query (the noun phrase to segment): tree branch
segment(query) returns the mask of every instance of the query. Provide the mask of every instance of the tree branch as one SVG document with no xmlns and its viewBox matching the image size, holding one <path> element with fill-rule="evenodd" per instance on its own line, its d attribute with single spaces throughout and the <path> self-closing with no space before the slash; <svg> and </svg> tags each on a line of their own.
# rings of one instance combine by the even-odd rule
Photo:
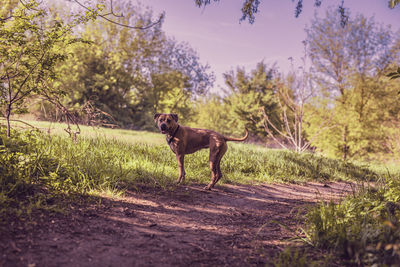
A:
<svg viewBox="0 0 400 267">
<path fill-rule="evenodd" d="M 111 14 L 117 17 L 124 17 L 115 15 L 113 10 L 112 7 L 112 0 L 111 2 L 111 13 L 105 14 L 98 14 L 98 16 L 109 22 L 117 25 L 120 26 L 132 29 L 145 30 L 153 27 L 156 25 L 161 23 L 164 18 L 165 14 L 163 12 L 160 16 L 158 20 L 147 25 L 142 27 L 137 26 L 133 26 L 120 23 L 110 19 L 106 17 L 106 16 Z M 80 2 L 81 1 L 75 0 L 67 0 L 69 1 L 73 1 L 83 8 L 89 11 L 94 11 Z"/>
<path fill-rule="evenodd" d="M 31 92 L 33 91 L 33 89 L 29 90 L 23 94 L 19 97 L 17 96 L 21 93 L 22 89 L 22 88 L 28 80 L 30 76 L 31 76 L 33 72 L 36 68 L 42 61 L 44 57 L 47 52 L 45 51 L 35 65 L 31 68 L 29 72 L 25 78 L 21 83 L 18 90 L 17 91 L 15 95 L 11 101 L 13 102 L 17 102 L 18 101 L 27 95 Z"/>
</svg>

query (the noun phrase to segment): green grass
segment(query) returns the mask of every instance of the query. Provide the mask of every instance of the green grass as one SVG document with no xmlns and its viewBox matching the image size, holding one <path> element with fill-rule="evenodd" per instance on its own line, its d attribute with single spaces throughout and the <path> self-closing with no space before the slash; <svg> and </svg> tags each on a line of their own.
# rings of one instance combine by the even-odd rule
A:
<svg viewBox="0 0 400 267">
<path fill-rule="evenodd" d="M 387 177 L 378 182 L 377 186 L 366 188 L 347 198 L 339 204 L 329 203 L 322 203 L 318 206 L 311 209 L 306 218 L 307 223 L 305 232 L 308 239 L 314 246 L 327 249 L 333 251 L 339 256 L 343 258 L 348 259 L 351 264 L 356 264 L 359 266 L 399 266 L 400 262 L 400 178 Z"/>
<path fill-rule="evenodd" d="M 153 133 L 115 129 L 94 128 L 81 126 L 81 133 L 76 141 L 72 140 L 64 130 L 66 125 L 43 122 L 28 122 L 41 130 L 33 130 L 22 123 L 13 123 L 14 128 L 25 128 L 13 130 L 11 138 L 5 137 L 5 126 L 0 126 L 0 226 L 7 222 L 10 218 L 29 219 L 32 213 L 39 210 L 63 210 L 63 200 L 76 196 L 105 195 L 121 195 L 127 188 L 136 189 L 143 186 L 158 187 L 168 191 L 173 186 L 178 174 L 176 158 L 167 145 L 164 136 L 158 133 Z M 375 182 L 375 189 L 365 188 L 339 204 L 323 203 L 311 210 L 306 217 L 307 223 L 305 230 L 307 242 L 347 258 L 353 263 L 367 265 L 382 262 L 390 265 L 397 260 L 400 254 L 400 181 L 395 177 L 400 177 L 400 166 L 393 165 L 354 163 L 331 159 L 316 154 L 306 153 L 300 154 L 283 150 L 272 150 L 264 147 L 247 144 L 230 142 L 228 150 L 221 163 L 221 168 L 224 176 L 219 183 L 250 184 L 278 182 L 289 183 L 301 183 L 310 181 L 325 182 L 334 181 Z M 186 183 L 194 183 L 207 184 L 210 179 L 210 174 L 207 149 L 185 156 Z M 290 266 L 294 263 L 300 266 L 308 261 L 308 256 L 300 256 L 295 250 L 276 258 L 275 266 Z"/>
<path fill-rule="evenodd" d="M 133 184 L 139 182 L 151 184 L 162 184 L 170 183 L 177 175 L 177 165 L 175 157 L 166 144 L 164 135 L 157 133 L 80 126 L 81 130 L 77 143 L 72 142 L 65 131 L 66 125 L 56 123 L 28 121 L 28 123 L 46 132 L 50 132 L 52 137 L 47 140 L 47 146 L 54 148 L 51 153 L 66 162 L 74 162 L 74 165 L 84 169 L 86 179 L 91 181 L 96 180 L 105 181 L 104 174 L 109 175 L 109 185 L 123 182 Z M 309 181 L 358 180 L 376 180 L 378 176 L 386 173 L 387 169 L 375 167 L 373 170 L 369 165 L 355 164 L 327 158 L 315 154 L 307 153 L 299 154 L 283 150 L 272 150 L 259 146 L 230 142 L 228 151 L 222 160 L 221 167 L 224 176 L 220 183 L 304 182 Z M 185 157 L 187 182 L 208 183 L 210 176 L 208 158 L 209 152 L 205 149 Z M 393 173 L 400 173 L 400 169 L 390 171 Z M 98 173 L 92 170 L 105 170 Z M 17 122 L 15 125 L 25 126 Z M 105 186 L 106 182 L 100 182 Z"/>
<path fill-rule="evenodd" d="M 21 142 L 21 139 L 28 139 L 18 153 L 28 153 L 30 157 L 39 154 L 50 159 L 60 166 L 68 170 L 67 175 L 73 190 L 82 193 L 106 190 L 110 192 L 144 184 L 152 186 L 167 186 L 173 183 L 178 174 L 176 159 L 165 142 L 164 136 L 160 134 L 126 130 L 85 127 L 81 125 L 81 134 L 77 142 L 73 142 L 63 130 L 65 125 L 46 122 L 29 122 L 43 131 L 27 133 L 19 131 L 13 131 L 13 137 L 6 142 Z M 258 146 L 247 144 L 239 144 L 230 142 L 228 151 L 222 160 L 221 167 L 223 174 L 220 184 L 227 183 L 301 182 L 314 181 L 324 182 L 341 180 L 350 181 L 372 181 L 385 174 L 389 171 L 377 165 L 372 168 L 368 165 L 356 164 L 327 158 L 314 154 L 308 153 L 298 154 L 290 151 L 280 150 L 273 150 Z M 186 182 L 208 184 L 210 174 L 207 149 L 185 156 Z M 398 174 L 400 169 L 391 169 L 392 174 Z M 3 141 L 7 139 L 4 135 L 4 128 L 2 134 Z"/>
<path fill-rule="evenodd" d="M 149 132 L 141 131 L 136 131 L 120 129 L 115 129 L 100 127 L 93 127 L 89 126 L 79 125 L 79 129 L 75 126 L 71 124 L 71 129 L 74 131 L 80 131 L 77 138 L 86 137 L 97 138 L 97 137 L 117 140 L 122 141 L 129 143 L 158 144 L 160 145 L 165 143 L 165 138 L 161 134 Z M 69 136 L 65 129 L 67 129 L 67 124 L 63 123 L 57 123 L 45 121 L 21 120 L 16 120 L 11 122 L 13 128 L 20 129 L 37 129 L 43 132 L 48 133 L 52 135 L 59 135 L 65 137 Z"/>
</svg>

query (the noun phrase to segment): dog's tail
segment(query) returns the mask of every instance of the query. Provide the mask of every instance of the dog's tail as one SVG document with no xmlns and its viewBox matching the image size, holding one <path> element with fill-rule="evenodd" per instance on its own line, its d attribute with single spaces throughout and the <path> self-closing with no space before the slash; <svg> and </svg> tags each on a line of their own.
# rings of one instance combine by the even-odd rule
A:
<svg viewBox="0 0 400 267">
<path fill-rule="evenodd" d="M 224 136 L 225 140 L 228 141 L 245 141 L 248 137 L 249 133 L 247 128 L 245 128 L 246 132 L 245 136 L 241 138 L 237 138 L 229 137 Z"/>
</svg>

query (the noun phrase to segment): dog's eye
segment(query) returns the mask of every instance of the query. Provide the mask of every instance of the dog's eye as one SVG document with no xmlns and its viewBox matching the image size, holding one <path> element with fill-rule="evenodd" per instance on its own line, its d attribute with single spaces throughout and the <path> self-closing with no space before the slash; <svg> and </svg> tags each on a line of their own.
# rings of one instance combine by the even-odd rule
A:
<svg viewBox="0 0 400 267">
<path fill-rule="evenodd" d="M 167 119 L 167 123 L 170 123 L 172 121 L 169 119 Z"/>
</svg>

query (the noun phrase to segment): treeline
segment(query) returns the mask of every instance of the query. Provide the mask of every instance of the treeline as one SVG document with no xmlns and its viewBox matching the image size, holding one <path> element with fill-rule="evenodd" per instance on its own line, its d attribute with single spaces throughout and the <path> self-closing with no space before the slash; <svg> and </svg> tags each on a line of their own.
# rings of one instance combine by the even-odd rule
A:
<svg viewBox="0 0 400 267">
<path fill-rule="evenodd" d="M 163 16 L 154 15 L 150 9 L 127 1 L 114 1 L 111 7 L 102 2 L 87 9 L 66 9 L 65 5 L 73 5 L 67 1 L 49 1 L 39 4 L 35 1 L 29 1 L 33 6 L 22 6 L 19 1 L 2 0 L 0 25 L 0 42 L 1 58 L 0 73 L 2 97 L 1 105 L 5 118 L 12 112 L 31 112 L 41 119 L 61 121 L 73 117 L 81 124 L 115 126 L 131 129 L 155 130 L 152 118 L 155 112 L 171 112 L 178 113 L 183 124 L 213 129 L 228 135 L 242 134 L 244 126 L 250 129 L 253 140 L 300 151 L 313 149 L 333 157 L 348 159 L 397 159 L 400 153 L 399 107 L 398 103 L 399 81 L 388 78 L 387 74 L 397 70 L 400 60 L 400 35 L 391 31 L 390 27 L 379 24 L 372 18 L 350 14 L 345 26 L 340 15 L 336 10 L 330 10 L 322 17 L 315 17 L 306 29 L 307 36 L 304 42 L 304 54 L 300 68 L 294 68 L 289 74 L 283 74 L 273 65 L 260 61 L 252 71 L 240 67 L 224 74 L 226 87 L 221 95 L 209 94 L 215 78 L 208 65 L 201 62 L 196 52 L 187 44 L 179 42 L 165 34 L 162 29 Z M 112 22 L 101 17 L 108 11 L 106 19 L 111 17 Z M 47 29 L 46 36 L 40 29 Z M 10 32 L 19 32 L 17 37 Z M 30 51 L 23 48 L 31 45 Z"/>
</svg>

